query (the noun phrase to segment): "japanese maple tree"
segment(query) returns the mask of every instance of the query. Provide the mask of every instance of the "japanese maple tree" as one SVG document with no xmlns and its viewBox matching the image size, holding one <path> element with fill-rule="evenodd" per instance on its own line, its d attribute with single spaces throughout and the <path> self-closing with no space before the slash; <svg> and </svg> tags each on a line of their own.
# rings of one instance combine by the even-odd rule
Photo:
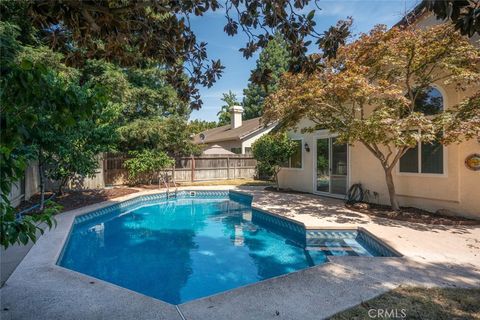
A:
<svg viewBox="0 0 480 320">
<path fill-rule="evenodd" d="M 338 142 L 352 144 L 360 142 L 379 160 L 384 170 L 391 205 L 394 210 L 399 210 L 392 171 L 404 154 L 419 143 L 440 142 L 444 144 L 456 143 L 480 135 L 480 89 L 478 85 L 480 78 L 480 52 L 470 39 L 463 36 L 450 24 L 443 24 L 426 29 L 406 28 L 394 28 L 387 31 L 384 26 L 377 26 L 370 33 L 361 35 L 357 41 L 339 48 L 334 60 L 322 59 L 325 67 L 310 75 L 287 73 L 282 80 L 278 91 L 266 100 L 264 117 L 266 121 L 279 120 L 286 128 L 295 126 L 303 117 L 313 121 L 315 125 L 307 130 L 327 129 L 338 134 Z M 418 102 L 433 85 L 443 86 L 453 86 L 460 91 L 470 88 L 473 94 L 461 103 L 433 114 L 421 110 Z"/>
</svg>

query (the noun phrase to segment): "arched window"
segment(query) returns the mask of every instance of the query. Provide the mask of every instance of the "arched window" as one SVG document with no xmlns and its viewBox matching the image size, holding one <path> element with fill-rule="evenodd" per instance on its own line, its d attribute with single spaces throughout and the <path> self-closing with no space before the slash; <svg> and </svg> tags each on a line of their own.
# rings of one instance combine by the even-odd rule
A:
<svg viewBox="0 0 480 320">
<path fill-rule="evenodd" d="M 414 111 L 422 112 L 426 115 L 434 115 L 444 110 L 444 101 L 443 97 L 441 93 L 437 88 L 433 87 L 429 87 L 415 92 L 416 95 Z"/>
</svg>

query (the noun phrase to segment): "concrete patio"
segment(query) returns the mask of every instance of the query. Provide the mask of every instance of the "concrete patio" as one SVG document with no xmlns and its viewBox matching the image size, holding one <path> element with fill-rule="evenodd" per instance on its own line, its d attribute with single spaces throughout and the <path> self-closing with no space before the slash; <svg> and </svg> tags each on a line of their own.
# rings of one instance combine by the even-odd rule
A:
<svg viewBox="0 0 480 320">
<path fill-rule="evenodd" d="M 254 195 L 253 206 L 304 224 L 307 229 L 362 227 L 402 254 L 402 258 L 331 257 L 328 263 L 175 306 L 88 276 L 59 267 L 56 263 L 75 216 L 144 194 L 157 193 L 156 190 L 143 191 L 106 202 L 63 213 L 57 217 L 58 225 L 56 229 L 45 233 L 32 248 L 1 289 L 1 319 L 12 319 L 198 319 L 318 319 L 325 318 L 403 284 L 431 286 L 480 287 L 480 228 L 469 226 L 442 226 L 418 224 L 373 217 L 347 210 L 342 201 L 310 195 L 267 192 L 257 187 L 238 187 L 236 190 Z M 213 189 L 222 190 L 234 188 L 230 186 L 212 187 L 189 187 L 184 189 Z"/>
</svg>

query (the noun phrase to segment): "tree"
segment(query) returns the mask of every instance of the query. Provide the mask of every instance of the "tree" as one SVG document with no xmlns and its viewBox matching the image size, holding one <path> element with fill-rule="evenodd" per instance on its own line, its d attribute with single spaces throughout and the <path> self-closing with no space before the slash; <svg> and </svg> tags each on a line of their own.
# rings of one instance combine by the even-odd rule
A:
<svg viewBox="0 0 480 320">
<path fill-rule="evenodd" d="M 185 101 L 192 98 L 191 106 L 196 109 L 202 106 L 197 85 L 210 86 L 220 77 L 223 67 L 218 59 L 209 61 L 206 51 L 207 43 L 197 41 L 195 33 L 190 28 L 190 15 L 201 16 L 208 12 L 220 10 L 221 4 L 216 0 L 189 1 L 183 0 L 170 2 L 158 1 L 149 1 L 139 2 L 134 0 L 114 1 L 89 1 L 24 0 L 1 2 L 2 19 L 11 19 L 19 25 L 40 30 L 50 47 L 59 52 L 66 53 L 66 61 L 70 64 L 81 64 L 87 59 L 105 59 L 125 66 L 140 65 L 147 60 L 153 60 L 166 67 L 169 80 Z M 224 30 L 229 36 L 234 36 L 240 30 L 247 34 L 249 40 L 241 50 L 245 58 L 251 57 L 257 50 L 265 47 L 275 32 L 285 35 L 286 44 L 292 56 L 289 70 L 293 72 L 307 71 L 312 72 L 321 67 L 320 59 L 307 55 L 307 50 L 313 40 L 326 57 L 335 57 L 338 46 L 344 43 L 349 34 L 349 21 L 343 21 L 324 32 L 316 31 L 315 10 L 307 10 L 312 4 L 318 8 L 317 0 L 294 1 L 290 0 L 272 1 L 261 0 L 245 1 L 227 0 L 224 4 L 226 23 Z M 468 35 L 480 34 L 478 0 L 427 0 L 427 9 L 433 11 L 438 18 L 450 18 L 458 29 Z M 181 76 L 185 67 L 190 75 L 187 80 Z"/>
<path fill-rule="evenodd" d="M 118 128 L 118 133 L 120 137 L 118 145 L 119 151 L 126 152 L 134 150 L 138 151 L 145 150 L 161 150 L 167 153 L 171 157 L 175 158 L 181 156 L 188 156 L 192 154 L 197 154 L 201 151 L 191 140 L 191 134 L 188 128 L 188 124 L 185 119 L 177 117 L 169 117 L 164 118 L 138 119 L 122 127 Z"/>
<path fill-rule="evenodd" d="M 273 173 L 274 180 L 276 184 L 277 190 L 279 190 L 278 173 L 280 170 L 281 166 L 285 164 L 295 152 L 295 143 L 291 140 L 288 137 L 285 133 L 281 133 L 277 134 L 267 134 L 256 140 L 252 146 L 253 157 L 259 162 L 259 165 Z"/>
<path fill-rule="evenodd" d="M 209 121 L 196 119 L 195 120 L 191 120 L 188 124 L 188 129 L 191 134 L 197 134 L 202 132 L 206 130 L 212 129 L 218 126 L 217 122 L 213 121 Z"/>
<path fill-rule="evenodd" d="M 240 30 L 247 34 L 249 40 L 241 50 L 245 58 L 249 58 L 259 49 L 265 47 L 276 31 L 287 36 L 286 44 L 293 57 L 290 70 L 304 70 L 314 68 L 316 62 L 305 54 L 312 40 L 316 40 L 318 46 L 329 45 L 333 42 L 343 41 L 348 34 L 348 26 L 335 27 L 323 33 L 316 31 L 315 10 L 307 10 L 308 5 L 314 1 L 293 1 L 289 0 L 275 1 L 256 0 L 252 1 L 235 1 L 229 0 L 221 4 L 216 0 L 189 1 L 185 0 L 173 1 L 145 1 L 139 2 L 134 0 L 114 1 L 89 1 L 25 0 L 21 1 L 5 1 L 1 3 L 2 18 L 14 20 L 18 25 L 31 20 L 25 27 L 36 28 L 41 32 L 43 41 L 56 51 L 65 53 L 65 60 L 69 65 L 82 66 L 87 59 L 104 59 L 124 67 L 139 66 L 148 61 L 155 61 L 167 71 L 167 79 L 178 92 L 180 97 L 186 102 L 190 100 L 192 108 L 199 109 L 202 104 L 197 86 L 211 86 L 221 75 L 223 68 L 219 60 L 210 60 L 207 54 L 207 43 L 198 42 L 195 34 L 190 27 L 190 16 L 202 16 L 209 11 L 218 11 L 222 6 L 225 11 L 226 23 L 224 30 L 229 36 L 234 36 Z M 330 55 L 333 51 L 326 47 L 325 52 Z M 189 77 L 184 78 L 184 69 L 188 73 Z"/>
<path fill-rule="evenodd" d="M 456 30 L 460 31 L 462 35 L 467 35 L 471 37 L 475 34 L 480 35 L 480 0 L 426 0 L 421 3 L 421 6 L 426 6 L 427 10 L 432 11 L 438 19 L 445 20 L 449 18 L 454 25 Z"/>
<path fill-rule="evenodd" d="M 132 158 L 127 159 L 124 164 L 133 182 L 140 182 L 145 176 L 148 183 L 152 183 L 152 174 L 157 174 L 157 179 L 161 179 L 161 172 L 166 169 L 172 167 L 175 163 L 173 159 L 169 157 L 165 152 L 157 150 L 151 150 L 145 149 L 141 151 L 130 151 L 129 154 Z"/>
<path fill-rule="evenodd" d="M 115 129 L 115 124 L 111 123 L 109 118 L 111 114 L 116 111 L 108 110 L 97 110 L 94 118 L 80 121 L 73 126 L 62 132 L 52 133 L 56 134 L 55 143 L 55 148 L 50 150 L 47 158 L 50 160 L 46 169 L 46 176 L 58 182 L 58 188 L 57 193 L 62 194 L 65 186 L 68 181 L 80 180 L 86 177 L 93 177 L 97 174 L 97 170 L 99 166 L 99 157 L 102 152 L 107 152 L 113 150 L 117 141 L 117 137 Z"/>
<path fill-rule="evenodd" d="M 240 104 L 237 100 L 236 96 L 230 89 L 228 93 L 223 93 L 223 97 L 221 100 L 226 103 L 225 104 L 221 106 L 221 110 L 216 114 L 219 118 L 219 123 L 218 121 L 219 126 L 230 124 L 231 120 L 231 114 L 230 109 L 231 107 L 236 105 L 240 105 Z"/>
<path fill-rule="evenodd" d="M 399 209 L 392 175 L 392 171 L 404 154 L 419 143 L 433 143 L 438 141 L 444 144 L 458 142 L 477 136 L 480 132 L 479 120 L 480 106 L 478 102 L 480 74 L 478 64 L 480 52 L 449 23 L 421 30 L 411 27 L 404 29 L 394 28 L 388 31 L 382 26 L 377 26 L 368 34 L 362 35 L 357 41 L 339 48 L 336 59 L 330 61 L 324 60 L 325 68 L 312 76 L 287 75 L 282 80 L 279 91 L 267 99 L 265 121 L 278 120 L 286 127 L 295 127 L 299 120 L 305 117 L 312 120 L 316 125 L 308 130 L 321 128 L 336 132 L 340 143 L 361 143 L 378 159 L 384 170 L 391 205 L 394 210 Z M 469 87 L 477 90 L 476 95 L 456 106 L 432 115 L 419 107 L 424 93 L 434 85 L 455 85 L 459 91 Z"/>
<path fill-rule="evenodd" d="M 22 178 L 29 161 L 35 158 L 37 151 L 37 145 L 32 143 L 34 133 L 38 128 L 41 118 L 49 114 L 48 122 L 59 129 L 67 127 L 90 113 L 88 101 L 89 92 L 75 82 L 76 73 L 62 64 L 51 63 L 56 61 L 59 56 L 44 47 L 34 48 L 26 46 L 19 42 L 20 30 L 16 25 L 2 21 L 0 25 L 1 50 L 0 59 L 0 68 L 2 76 L 0 80 L 0 96 L 1 132 L 0 137 L 1 143 L 0 154 L 1 190 L 2 200 L 0 206 L 1 245 L 5 247 L 18 242 L 25 244 L 30 240 L 35 241 L 36 237 L 36 230 L 44 231 L 38 226 L 43 222 L 50 227 L 55 223 L 51 216 L 58 211 L 58 206 L 51 206 L 41 214 L 17 219 L 15 212 L 8 199 L 12 184 L 17 182 Z"/>
<path fill-rule="evenodd" d="M 277 88 L 277 84 L 282 74 L 287 71 L 290 61 L 290 56 L 284 39 L 280 34 L 276 34 L 275 36 L 262 51 L 256 63 L 256 67 L 253 71 L 247 88 L 243 92 L 244 95 L 243 104 L 245 110 L 244 117 L 245 120 L 260 117 L 263 113 L 263 104 L 264 100 L 268 94 L 274 92 Z M 259 75 L 268 74 L 268 79 L 265 80 L 263 84 L 259 85 L 257 82 L 252 80 L 259 76 Z"/>
</svg>

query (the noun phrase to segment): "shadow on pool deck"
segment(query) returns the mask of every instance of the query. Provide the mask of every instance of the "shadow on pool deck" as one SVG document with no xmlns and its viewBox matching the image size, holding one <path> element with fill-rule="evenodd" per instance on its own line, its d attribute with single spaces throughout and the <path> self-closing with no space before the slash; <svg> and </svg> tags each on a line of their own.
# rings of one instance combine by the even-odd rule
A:
<svg viewBox="0 0 480 320">
<path fill-rule="evenodd" d="M 214 319 L 228 319 L 232 320 L 255 319 L 324 319 L 340 311 L 344 310 L 396 287 L 401 284 L 414 284 L 424 286 L 474 287 L 480 285 L 480 272 L 466 267 L 446 267 L 442 265 L 430 264 L 420 265 L 402 258 L 370 258 L 354 257 L 338 258 L 332 259 L 333 263 L 320 266 L 262 282 L 257 284 L 180 305 L 180 309 L 185 316 L 187 320 Z"/>
<path fill-rule="evenodd" d="M 343 200 L 310 194 L 292 194 L 275 192 L 260 190 L 253 190 L 247 187 L 237 187 L 238 190 L 244 191 L 254 196 L 254 205 L 273 212 L 280 215 L 291 218 L 302 218 L 302 216 L 308 216 L 314 218 L 321 219 L 325 222 L 337 224 L 343 224 L 360 225 L 373 222 L 379 225 L 394 227 L 406 227 L 417 230 L 422 231 L 448 230 L 457 233 L 467 233 L 471 230 L 480 228 L 477 226 L 457 225 L 459 226 L 417 223 L 373 216 L 353 211 L 345 207 Z"/>
</svg>

